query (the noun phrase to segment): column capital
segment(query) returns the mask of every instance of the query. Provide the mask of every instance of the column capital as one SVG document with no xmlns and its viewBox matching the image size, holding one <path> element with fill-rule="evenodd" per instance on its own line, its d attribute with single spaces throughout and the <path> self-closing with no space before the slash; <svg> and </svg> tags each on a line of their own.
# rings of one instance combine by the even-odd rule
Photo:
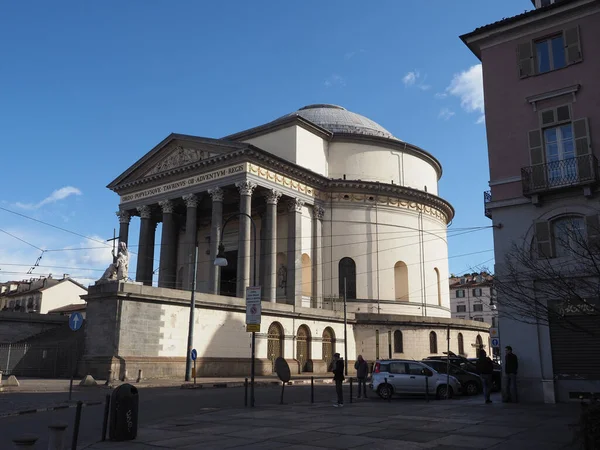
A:
<svg viewBox="0 0 600 450">
<path fill-rule="evenodd" d="M 124 224 L 129 224 L 131 219 L 131 216 L 129 212 L 124 210 L 120 210 L 116 212 L 116 215 L 119 219 L 119 223 Z"/>
<path fill-rule="evenodd" d="M 224 198 L 224 192 L 222 188 L 218 187 L 216 187 L 216 188 L 208 190 L 209 195 L 210 195 L 213 202 L 223 202 Z"/>
<path fill-rule="evenodd" d="M 292 199 L 290 199 L 287 204 L 288 212 L 301 212 L 302 208 L 304 205 L 304 201 L 300 199 L 296 198 Z"/>
<path fill-rule="evenodd" d="M 315 218 L 321 220 L 324 218 L 325 210 L 321 205 L 314 205 L 313 210 Z"/>
<path fill-rule="evenodd" d="M 258 186 L 254 183 L 249 181 L 242 181 L 244 182 L 239 182 L 235 184 L 239 191 L 240 195 L 245 196 L 252 196 L 254 189 Z"/>
<path fill-rule="evenodd" d="M 185 203 L 187 208 L 197 208 L 200 199 L 199 198 L 196 194 L 187 194 L 182 197 Z"/>
<path fill-rule="evenodd" d="M 174 209 L 174 203 L 170 200 L 164 200 L 159 202 L 159 206 L 161 207 L 163 214 L 169 214 L 173 213 Z"/>
<path fill-rule="evenodd" d="M 280 199 L 282 195 L 282 193 L 281 192 L 274 189 L 269 189 L 265 195 L 266 200 L 267 204 L 276 205 Z"/>
<path fill-rule="evenodd" d="M 143 205 L 145 206 L 138 207 L 136 208 L 142 220 L 143 219 L 150 219 L 151 217 L 151 207 L 148 205 Z"/>
</svg>

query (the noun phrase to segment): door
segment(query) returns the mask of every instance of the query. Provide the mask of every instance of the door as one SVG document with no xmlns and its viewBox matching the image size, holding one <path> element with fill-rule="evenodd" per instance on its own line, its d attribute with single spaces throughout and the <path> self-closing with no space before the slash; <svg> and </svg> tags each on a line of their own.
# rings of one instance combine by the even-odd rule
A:
<svg viewBox="0 0 600 450">
<path fill-rule="evenodd" d="M 388 379 L 388 383 L 392 385 L 396 394 L 404 394 L 408 393 L 407 385 L 408 379 L 406 371 L 406 363 L 402 362 L 393 362 L 389 364 Z"/>
<path fill-rule="evenodd" d="M 563 185 L 577 181 L 577 169 L 574 158 L 575 154 L 572 128 L 572 124 L 568 124 L 552 128 L 544 129 L 544 138 L 546 150 L 546 159 L 548 166 L 548 183 L 550 187 Z"/>
<path fill-rule="evenodd" d="M 421 394 L 425 393 L 426 387 L 426 377 L 423 373 L 423 369 L 426 367 L 417 363 L 407 363 L 407 378 L 408 376 L 407 384 L 407 388 L 411 394 Z M 432 386 L 429 386 L 429 390 L 431 393 Z"/>
<path fill-rule="evenodd" d="M 309 371 L 307 365 L 310 358 L 310 342 L 308 328 L 303 325 L 298 328 L 297 334 L 296 357 L 299 363 L 300 372 L 305 372 Z"/>
</svg>

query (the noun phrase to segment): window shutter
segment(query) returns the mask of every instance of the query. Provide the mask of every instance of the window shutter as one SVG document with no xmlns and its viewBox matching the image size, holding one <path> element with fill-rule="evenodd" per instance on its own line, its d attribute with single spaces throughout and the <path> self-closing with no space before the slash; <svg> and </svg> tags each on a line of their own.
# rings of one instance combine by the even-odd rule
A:
<svg viewBox="0 0 600 450">
<path fill-rule="evenodd" d="M 564 30 L 564 38 L 565 52 L 567 64 L 573 64 L 582 60 L 582 55 L 580 42 L 579 27 L 574 27 Z"/>
<path fill-rule="evenodd" d="M 538 256 L 540 258 L 552 258 L 552 246 L 551 239 L 550 222 L 546 221 L 535 222 L 535 237 Z"/>
<path fill-rule="evenodd" d="M 588 119 L 584 118 L 573 121 L 573 131 L 575 142 L 575 146 L 576 156 L 588 155 L 591 151 L 590 146 L 589 132 Z"/>
<path fill-rule="evenodd" d="M 544 154 L 542 142 L 542 133 L 540 129 L 528 131 L 528 140 L 531 165 L 531 184 L 530 188 L 535 189 L 545 186 L 546 180 L 546 171 L 543 165 L 544 163 Z"/>
<path fill-rule="evenodd" d="M 598 215 L 591 215 L 586 217 L 586 225 L 587 241 L 591 251 L 596 252 L 600 249 L 600 219 Z"/>
<path fill-rule="evenodd" d="M 519 77 L 523 78 L 531 76 L 535 74 L 534 63 L 534 55 L 532 42 L 527 42 L 518 45 L 517 50 L 518 55 L 518 59 Z"/>
</svg>

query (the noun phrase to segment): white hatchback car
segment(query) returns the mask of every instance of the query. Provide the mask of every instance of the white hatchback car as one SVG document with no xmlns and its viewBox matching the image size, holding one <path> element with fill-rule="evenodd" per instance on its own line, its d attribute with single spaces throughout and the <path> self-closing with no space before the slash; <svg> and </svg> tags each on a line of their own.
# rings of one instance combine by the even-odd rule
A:
<svg viewBox="0 0 600 450">
<path fill-rule="evenodd" d="M 371 389 L 377 393 L 382 399 L 388 399 L 394 395 L 425 395 L 427 385 L 429 395 L 434 395 L 438 398 L 446 398 L 447 393 L 450 397 L 461 392 L 461 384 L 455 377 L 440 373 L 423 363 L 418 361 L 393 359 L 394 360 L 379 360 L 375 362 L 372 375 Z"/>
</svg>

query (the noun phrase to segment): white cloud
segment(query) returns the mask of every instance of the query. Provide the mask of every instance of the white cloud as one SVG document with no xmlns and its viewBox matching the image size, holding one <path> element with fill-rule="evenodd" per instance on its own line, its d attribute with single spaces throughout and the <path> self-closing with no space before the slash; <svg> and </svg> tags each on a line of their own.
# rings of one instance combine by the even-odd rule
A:
<svg viewBox="0 0 600 450">
<path fill-rule="evenodd" d="M 448 108 L 442 108 L 439 113 L 438 118 L 445 120 L 449 120 L 451 117 L 455 115 L 455 112 L 454 112 Z"/>
<path fill-rule="evenodd" d="M 477 64 L 462 72 L 455 74 L 450 84 L 446 90 L 447 93 L 460 99 L 461 107 L 466 111 L 470 113 L 476 112 L 481 115 L 476 123 L 483 123 L 484 119 L 484 98 L 482 74 L 482 64 Z"/>
<path fill-rule="evenodd" d="M 346 53 L 345 52 L 344 59 L 349 60 L 353 58 L 355 56 L 361 53 L 363 53 L 366 51 L 363 49 L 361 49 L 357 51 L 350 51 Z"/>
<path fill-rule="evenodd" d="M 446 98 L 448 94 L 446 93 L 437 93 L 433 96 L 437 99 L 442 99 Z"/>
<path fill-rule="evenodd" d="M 406 87 L 407 86 L 411 86 L 415 84 L 418 79 L 419 79 L 420 75 L 418 71 L 413 71 L 409 72 L 404 76 L 402 80 Z"/>
<path fill-rule="evenodd" d="M 327 87 L 332 87 L 337 86 L 342 87 L 346 86 L 346 84 L 345 79 L 341 76 L 337 74 L 333 74 L 325 80 L 324 85 Z"/>
<path fill-rule="evenodd" d="M 44 199 L 37 204 L 29 203 L 21 203 L 17 202 L 16 205 L 17 206 L 24 209 L 37 209 L 45 205 L 57 202 L 65 199 L 70 196 L 75 195 L 82 195 L 82 192 L 77 188 L 71 186 L 67 186 L 56 190 L 49 196 Z"/>
</svg>

